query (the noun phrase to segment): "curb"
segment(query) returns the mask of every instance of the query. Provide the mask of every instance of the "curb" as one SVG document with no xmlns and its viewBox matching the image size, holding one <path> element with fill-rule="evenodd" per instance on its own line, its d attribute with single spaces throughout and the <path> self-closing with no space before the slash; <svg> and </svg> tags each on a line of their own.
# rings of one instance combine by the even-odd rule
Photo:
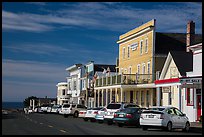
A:
<svg viewBox="0 0 204 137">
<path fill-rule="evenodd" d="M 200 133 L 202 133 L 202 127 L 190 127 L 190 128 L 189 132 Z"/>
</svg>

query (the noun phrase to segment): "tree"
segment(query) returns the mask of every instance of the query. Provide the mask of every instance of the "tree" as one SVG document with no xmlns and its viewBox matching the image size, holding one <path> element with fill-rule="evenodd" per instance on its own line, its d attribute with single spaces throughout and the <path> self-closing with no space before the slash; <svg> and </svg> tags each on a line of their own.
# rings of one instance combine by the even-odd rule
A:
<svg viewBox="0 0 204 137">
<path fill-rule="evenodd" d="M 38 98 L 34 96 L 31 96 L 27 98 L 23 101 L 24 107 L 26 107 L 30 106 L 30 101 L 31 99 L 35 99 L 35 105 L 39 104 L 38 103 L 37 100 Z"/>
</svg>

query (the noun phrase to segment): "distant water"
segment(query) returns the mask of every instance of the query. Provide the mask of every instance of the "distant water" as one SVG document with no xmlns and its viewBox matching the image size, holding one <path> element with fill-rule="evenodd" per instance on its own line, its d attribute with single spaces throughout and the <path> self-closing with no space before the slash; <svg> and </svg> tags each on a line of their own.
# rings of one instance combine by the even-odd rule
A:
<svg viewBox="0 0 204 137">
<path fill-rule="evenodd" d="M 20 109 L 24 107 L 23 102 L 2 102 L 2 108 L 5 109 L 12 109 L 10 108 L 16 109 Z"/>
</svg>

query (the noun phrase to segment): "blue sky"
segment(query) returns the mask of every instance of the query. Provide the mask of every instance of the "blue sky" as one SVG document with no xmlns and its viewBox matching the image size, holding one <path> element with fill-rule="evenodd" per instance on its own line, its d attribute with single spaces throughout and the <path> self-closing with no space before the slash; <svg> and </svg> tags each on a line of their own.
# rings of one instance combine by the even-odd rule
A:
<svg viewBox="0 0 204 137">
<path fill-rule="evenodd" d="M 143 23 L 150 21 L 152 19 L 156 19 L 156 32 L 168 32 L 185 33 L 187 21 L 192 19 L 196 24 L 196 33 L 202 34 L 202 3 L 182 2 L 46 2 L 3 2 L 2 5 L 2 88 L 2 101 L 22 101 L 29 96 L 46 97 L 56 97 L 57 83 L 66 81 L 68 74 L 65 69 L 70 66 L 77 63 L 85 64 L 91 60 L 98 64 L 115 64 L 115 61 L 118 56 L 118 45 L 116 42 L 121 34 L 123 34 L 130 30 L 139 26 Z"/>
</svg>

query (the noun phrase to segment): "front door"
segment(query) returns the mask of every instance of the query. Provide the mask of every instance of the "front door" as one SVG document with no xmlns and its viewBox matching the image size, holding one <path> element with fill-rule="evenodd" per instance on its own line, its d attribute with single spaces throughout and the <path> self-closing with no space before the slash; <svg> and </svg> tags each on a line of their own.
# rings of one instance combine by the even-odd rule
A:
<svg viewBox="0 0 204 137">
<path fill-rule="evenodd" d="M 201 95 L 197 95 L 197 120 L 199 120 L 201 115 Z"/>
</svg>

